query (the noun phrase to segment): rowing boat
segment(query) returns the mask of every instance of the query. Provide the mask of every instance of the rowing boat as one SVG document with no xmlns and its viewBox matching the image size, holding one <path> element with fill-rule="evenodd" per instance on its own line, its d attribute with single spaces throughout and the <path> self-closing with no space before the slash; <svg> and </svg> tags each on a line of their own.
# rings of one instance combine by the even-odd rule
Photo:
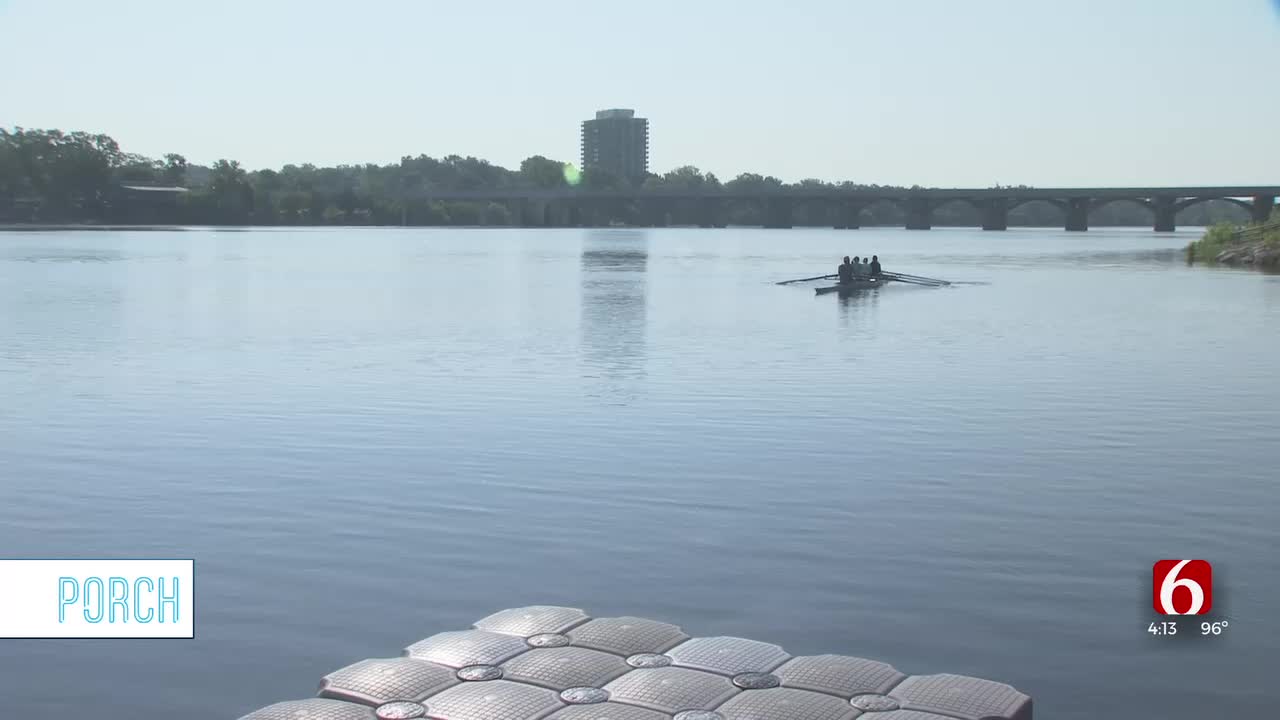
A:
<svg viewBox="0 0 1280 720">
<path fill-rule="evenodd" d="M 884 279 L 856 279 L 847 283 L 840 283 L 832 286 L 816 287 L 815 292 L 820 295 L 835 292 L 843 294 L 875 288 L 885 285 L 888 281 Z"/>
</svg>

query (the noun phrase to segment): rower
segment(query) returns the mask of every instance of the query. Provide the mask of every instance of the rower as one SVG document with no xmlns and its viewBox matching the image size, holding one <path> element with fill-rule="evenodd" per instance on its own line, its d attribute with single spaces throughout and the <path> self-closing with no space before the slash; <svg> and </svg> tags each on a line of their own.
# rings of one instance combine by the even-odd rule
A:
<svg viewBox="0 0 1280 720">
<path fill-rule="evenodd" d="M 873 255 L 870 265 L 870 273 L 872 277 L 880 278 L 882 272 L 881 266 L 877 255 Z"/>
<path fill-rule="evenodd" d="M 842 264 L 838 266 L 838 272 L 839 282 L 843 284 L 851 282 L 853 278 L 853 267 L 848 256 L 844 256 Z"/>
<path fill-rule="evenodd" d="M 854 256 L 852 260 L 851 275 L 852 279 L 857 279 L 863 275 L 863 269 L 858 256 Z"/>
</svg>

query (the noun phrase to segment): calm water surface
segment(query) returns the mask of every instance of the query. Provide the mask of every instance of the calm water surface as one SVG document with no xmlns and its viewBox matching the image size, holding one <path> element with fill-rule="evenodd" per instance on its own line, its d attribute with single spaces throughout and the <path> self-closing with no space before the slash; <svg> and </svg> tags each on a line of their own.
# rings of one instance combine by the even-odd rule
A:
<svg viewBox="0 0 1280 720">
<path fill-rule="evenodd" d="M 1183 266 L 1176 251 L 1191 236 L 1125 231 L 742 231 L 384 230 L 0 233 L 0 556 L 196 557 L 199 571 L 196 641 L 0 641 L 1 716 L 229 719 L 271 702 L 312 695 L 320 675 L 367 656 L 395 656 L 405 644 L 506 607 L 544 602 L 676 621 L 694 635 L 739 634 L 779 643 L 795 654 L 842 652 L 885 660 L 910 673 L 950 671 L 1004 680 L 1035 696 L 1038 718 L 1159 717 L 1168 720 L 1265 716 L 1275 711 L 1280 632 L 1273 610 L 1280 587 L 1280 385 L 1280 277 Z M 1215 613 L 1230 629 L 1217 639 L 1149 637 L 1151 562 L 1184 556 L 1215 561 Z M 833 271 L 839 255 L 879 253 L 888 269 L 980 283 L 937 290 L 898 286 L 846 300 L 771 281 Z"/>
</svg>

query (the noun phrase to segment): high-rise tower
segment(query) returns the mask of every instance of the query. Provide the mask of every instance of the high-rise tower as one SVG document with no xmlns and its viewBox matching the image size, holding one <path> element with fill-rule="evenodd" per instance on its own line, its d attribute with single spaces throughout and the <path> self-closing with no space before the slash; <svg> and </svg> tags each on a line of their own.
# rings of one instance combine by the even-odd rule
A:
<svg viewBox="0 0 1280 720">
<path fill-rule="evenodd" d="M 643 181 L 648 171 L 648 119 L 635 117 L 635 111 L 630 109 L 609 109 L 596 112 L 595 119 L 583 121 L 581 138 L 582 158 L 582 168 L 586 171 L 599 169 L 636 183 Z"/>
</svg>

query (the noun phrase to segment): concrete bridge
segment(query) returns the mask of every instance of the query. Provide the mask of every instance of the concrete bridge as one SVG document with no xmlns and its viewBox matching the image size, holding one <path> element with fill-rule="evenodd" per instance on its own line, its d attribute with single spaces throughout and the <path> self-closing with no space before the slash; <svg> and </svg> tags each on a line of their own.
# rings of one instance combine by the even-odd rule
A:
<svg viewBox="0 0 1280 720">
<path fill-rule="evenodd" d="M 1091 211 L 1114 202 L 1129 202 L 1148 208 L 1152 213 L 1154 231 L 1173 232 L 1178 211 L 1211 200 L 1229 201 L 1248 210 L 1255 222 L 1269 218 L 1280 192 L 1279 186 L 1080 188 L 894 189 L 791 188 L 753 191 L 713 190 L 592 190 L 575 188 L 460 191 L 421 191 L 413 195 L 420 199 L 444 201 L 491 201 L 510 207 L 514 225 L 540 225 L 579 226 L 591 208 L 615 206 L 619 203 L 631 203 L 663 218 L 681 208 L 703 227 L 724 227 L 730 203 L 750 203 L 760 209 L 765 228 L 792 228 L 795 208 L 802 205 L 816 210 L 837 229 L 858 229 L 862 210 L 876 202 L 889 202 L 901 208 L 907 229 L 930 229 L 934 210 L 951 203 L 967 203 L 980 213 L 983 230 L 1006 230 L 1011 210 L 1033 201 L 1049 202 L 1062 210 L 1067 231 L 1087 231 Z"/>
</svg>

